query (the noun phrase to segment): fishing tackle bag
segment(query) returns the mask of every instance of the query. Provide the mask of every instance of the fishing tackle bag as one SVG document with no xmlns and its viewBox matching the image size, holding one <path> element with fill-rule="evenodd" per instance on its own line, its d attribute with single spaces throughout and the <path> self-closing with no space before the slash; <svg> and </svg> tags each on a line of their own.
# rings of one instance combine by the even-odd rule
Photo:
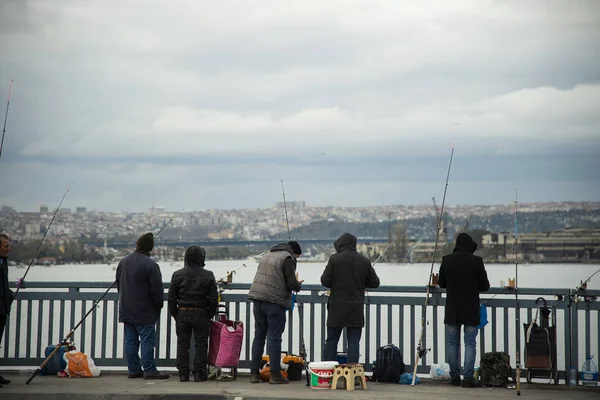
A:
<svg viewBox="0 0 600 400">
<path fill-rule="evenodd" d="M 510 365 L 510 355 L 504 352 L 488 352 L 483 355 L 480 362 L 480 382 L 482 386 L 495 387 L 507 387 L 509 380 L 509 376 L 512 380 L 512 369 Z"/>
</svg>

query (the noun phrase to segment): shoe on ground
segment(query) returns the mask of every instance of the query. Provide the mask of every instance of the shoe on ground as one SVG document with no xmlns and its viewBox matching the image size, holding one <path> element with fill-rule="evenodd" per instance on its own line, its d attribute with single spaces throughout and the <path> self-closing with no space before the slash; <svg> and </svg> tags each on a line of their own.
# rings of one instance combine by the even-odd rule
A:
<svg viewBox="0 0 600 400">
<path fill-rule="evenodd" d="M 11 383 L 11 380 L 6 379 L 1 376 L 0 377 L 0 385 L 7 385 Z"/>
<path fill-rule="evenodd" d="M 250 377 L 250 383 L 260 383 L 260 377 L 258 372 L 251 372 Z"/>
<path fill-rule="evenodd" d="M 271 371 L 269 382 L 271 384 L 287 384 L 289 383 L 289 379 L 285 377 L 280 373 L 274 373 Z"/>
<path fill-rule="evenodd" d="M 208 374 L 206 368 L 202 368 L 198 371 L 194 372 L 194 382 L 203 382 L 208 380 Z"/>
<path fill-rule="evenodd" d="M 480 387 L 480 383 L 472 378 L 464 378 L 462 382 L 462 387 L 465 388 L 476 388 Z"/>
<path fill-rule="evenodd" d="M 170 375 L 168 374 L 157 371 L 153 371 L 155 372 L 148 373 L 144 372 L 144 379 L 148 380 L 153 379 L 161 379 L 159 380 L 165 379 L 169 379 Z"/>
<path fill-rule="evenodd" d="M 184 375 L 180 375 L 179 378 L 180 382 L 189 382 L 189 374 L 182 374 Z"/>
<path fill-rule="evenodd" d="M 461 386 L 461 380 L 460 376 L 455 376 L 457 377 L 451 377 L 450 384 L 453 386 Z"/>
<path fill-rule="evenodd" d="M 143 378 L 144 376 L 144 374 L 141 370 L 140 372 L 134 373 L 129 373 L 128 376 L 129 379 Z"/>
</svg>

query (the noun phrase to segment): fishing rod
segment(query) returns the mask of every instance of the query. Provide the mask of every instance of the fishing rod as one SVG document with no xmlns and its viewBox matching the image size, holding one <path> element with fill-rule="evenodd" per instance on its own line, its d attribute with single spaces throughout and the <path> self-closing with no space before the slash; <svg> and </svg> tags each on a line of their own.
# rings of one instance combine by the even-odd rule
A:
<svg viewBox="0 0 600 400">
<path fill-rule="evenodd" d="M 17 286 L 16 292 L 15 292 L 13 300 L 16 299 L 20 289 L 25 283 L 25 279 L 38 254 L 50 228 L 55 218 L 58 213 L 63 202 L 67 194 L 68 193 L 73 182 L 71 182 L 64 193 L 60 202 L 39 244 L 29 264 L 28 268 L 27 268 L 23 277 L 18 280 L 19 284 Z"/>
<path fill-rule="evenodd" d="M 516 186 L 515 188 L 515 250 L 515 284 L 514 286 L 516 302 L 516 308 L 515 312 L 516 316 L 516 385 L 517 395 L 521 396 L 520 385 L 521 366 L 520 361 L 520 305 L 518 295 L 518 242 L 519 238 L 518 233 L 518 194 Z"/>
<path fill-rule="evenodd" d="M 117 280 L 115 280 L 102 295 L 94 304 L 88 311 L 80 321 L 71 330 L 62 340 L 48 356 L 44 361 L 34 372 L 29 378 L 26 382 L 27 386 L 34 379 L 49 362 L 53 357 L 60 349 L 63 346 L 68 344 L 68 340 L 72 337 L 74 333 L 82 324 L 92 312 L 97 308 L 99 308 L 99 304 L 116 284 Z M 172 221 L 172 217 L 158 232 L 154 237 L 157 238 L 161 231 Z"/>
<path fill-rule="evenodd" d="M 592 302 L 596 300 L 596 296 L 584 296 L 582 295 L 585 290 L 587 290 L 587 283 L 591 281 L 591 280 L 596 274 L 600 273 L 599 269 L 584 281 L 580 281 L 580 286 L 576 287 L 574 292 L 572 296 L 573 300 L 575 303 L 579 303 L 581 301 L 581 297 L 583 297 L 583 301 L 590 302 Z"/>
<path fill-rule="evenodd" d="M 5 138 L 7 119 L 9 110 L 10 98 L 12 87 L 13 80 L 11 79 L 9 86 L 8 96 L 6 109 L 4 123 L 2 137 L 0 143 L 0 158 L 1 158 L 3 146 L 4 138 Z"/>
<path fill-rule="evenodd" d="M 286 223 L 288 236 L 288 241 L 291 241 L 291 236 L 288 217 L 286 200 L 283 180 L 281 180 L 282 193 L 283 197 L 284 206 Z M 306 364 L 307 359 L 307 355 L 302 328 L 299 333 L 301 345 L 300 354 Z M 295 303 L 298 309 L 299 319 L 302 314 L 300 309 L 304 307 L 298 300 L 298 296 L 297 292 L 292 292 L 292 309 L 289 311 L 293 311 L 294 305 Z M 306 370 L 307 386 L 309 386 L 309 375 Z M 296 274 L 296 280 L 298 280 L 298 274 Z"/>
<path fill-rule="evenodd" d="M 444 207 L 453 157 L 455 147 L 456 133 L 452 145 L 452 146 L 443 196 L 440 212 L 440 217 L 438 221 L 436 237 L 433 254 L 432 261 L 426 293 L 426 297 L 425 304 L 422 310 L 421 330 L 417 347 L 416 358 L 414 364 L 414 368 L 411 386 L 414 386 L 416 381 L 418 364 L 419 359 L 425 356 L 428 350 L 422 346 L 425 332 L 426 316 L 426 312 L 429 301 L 433 275 L 433 271 L 440 233 L 441 222 L 443 218 Z"/>
<path fill-rule="evenodd" d="M 248 257 L 246 261 L 231 271 L 228 271 L 225 276 L 217 281 L 217 282 L 224 283 L 231 283 L 230 278 L 231 277 L 240 269 L 247 266 L 247 263 L 251 261 L 251 260 L 260 261 L 261 258 L 271 250 L 267 250 L 256 256 Z"/>
<path fill-rule="evenodd" d="M 288 240 L 291 241 L 291 237 L 289 224 L 288 217 L 286 201 L 284 187 L 283 180 L 281 180 L 281 185 L 282 189 L 284 206 L 286 222 L 288 235 Z"/>
</svg>

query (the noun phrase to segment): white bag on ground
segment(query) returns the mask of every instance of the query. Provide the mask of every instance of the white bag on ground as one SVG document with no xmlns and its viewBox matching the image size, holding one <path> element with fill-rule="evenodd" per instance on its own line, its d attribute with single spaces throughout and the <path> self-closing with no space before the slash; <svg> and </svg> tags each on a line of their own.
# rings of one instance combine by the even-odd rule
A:
<svg viewBox="0 0 600 400">
<path fill-rule="evenodd" d="M 432 379 L 437 380 L 450 380 L 450 369 L 449 364 L 445 363 L 442 363 L 438 364 L 433 364 L 431 367 L 430 374 Z"/>
<path fill-rule="evenodd" d="M 70 377 L 98 377 L 101 372 L 100 368 L 96 366 L 92 358 L 81 352 L 77 350 L 72 350 L 64 354 L 64 358 L 67 364 L 65 371 Z"/>
</svg>

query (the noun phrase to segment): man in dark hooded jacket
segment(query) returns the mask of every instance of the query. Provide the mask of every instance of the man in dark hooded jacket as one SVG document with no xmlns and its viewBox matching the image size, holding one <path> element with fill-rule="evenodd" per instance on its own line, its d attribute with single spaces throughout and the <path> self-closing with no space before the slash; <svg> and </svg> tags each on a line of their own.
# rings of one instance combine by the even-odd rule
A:
<svg viewBox="0 0 600 400">
<path fill-rule="evenodd" d="M 358 363 L 360 340 L 364 323 L 364 308 L 365 288 L 379 288 L 380 281 L 370 261 L 356 251 L 357 238 L 353 234 L 343 233 L 334 243 L 334 247 L 337 253 L 331 256 L 321 278 L 322 285 L 331 289 L 328 301 L 327 336 L 323 352 L 324 361 L 336 361 L 338 342 L 344 327 L 347 327 L 348 349 L 347 363 Z"/>
<path fill-rule="evenodd" d="M 136 250 L 123 258 L 118 265 L 116 273 L 116 286 L 119 293 L 119 322 L 124 323 L 125 354 L 128 366 L 129 378 L 160 379 L 168 379 L 169 375 L 157 371 L 154 354 L 156 343 L 156 330 L 155 326 L 164 303 L 164 289 L 161 272 L 159 266 L 150 256 L 154 243 L 154 236 L 151 232 L 141 235 L 136 244 Z M 139 354 L 141 345 L 141 365 Z"/>
<path fill-rule="evenodd" d="M 216 314 L 218 303 L 218 294 L 215 276 L 212 272 L 204 268 L 206 254 L 204 249 L 197 245 L 187 247 L 184 258 L 184 268 L 178 270 L 173 273 L 168 293 L 168 300 L 169 310 L 176 322 L 177 344 L 177 366 L 181 382 L 189 382 L 189 352 L 191 335 L 193 331 L 195 345 L 195 354 L 193 374 L 195 383 L 208 380 L 207 365 L 208 342 L 212 317 Z"/>
<path fill-rule="evenodd" d="M 480 318 L 480 302 L 479 295 L 480 291 L 487 291 L 490 286 L 482 258 L 473 254 L 477 248 L 477 243 L 466 233 L 460 233 L 457 237 L 454 252 L 443 257 L 439 272 L 439 286 L 446 289 L 446 296 L 445 317 L 447 357 L 450 368 L 451 384 L 455 386 L 461 385 L 459 357 L 460 357 L 460 327 L 464 324 L 464 340 L 465 350 L 463 387 L 475 387 L 479 385 L 473 378 L 476 355 L 476 340 Z"/>
<path fill-rule="evenodd" d="M 11 245 L 9 236 L 4 234 L 0 234 L 0 343 L 1 345 L 6 322 L 7 322 L 14 296 L 12 290 L 10 289 L 8 277 L 8 256 L 11 249 Z M 0 388 L 10 383 L 11 381 L 0 376 Z"/>
<path fill-rule="evenodd" d="M 255 335 L 252 347 L 251 373 L 250 382 L 259 383 L 259 371 L 266 340 L 268 335 L 268 352 L 270 363 L 270 378 L 269 383 L 274 384 L 289 383 L 288 379 L 282 376 L 280 363 L 282 335 L 285 329 L 286 319 L 286 311 L 292 307 L 292 292 L 300 290 L 303 281 L 298 281 L 295 275 L 297 259 L 302 253 L 300 245 L 295 240 L 287 243 L 281 243 L 271 248 L 269 252 L 262 257 L 248 295 L 249 300 L 254 302 L 253 311 L 255 322 Z"/>
</svg>

